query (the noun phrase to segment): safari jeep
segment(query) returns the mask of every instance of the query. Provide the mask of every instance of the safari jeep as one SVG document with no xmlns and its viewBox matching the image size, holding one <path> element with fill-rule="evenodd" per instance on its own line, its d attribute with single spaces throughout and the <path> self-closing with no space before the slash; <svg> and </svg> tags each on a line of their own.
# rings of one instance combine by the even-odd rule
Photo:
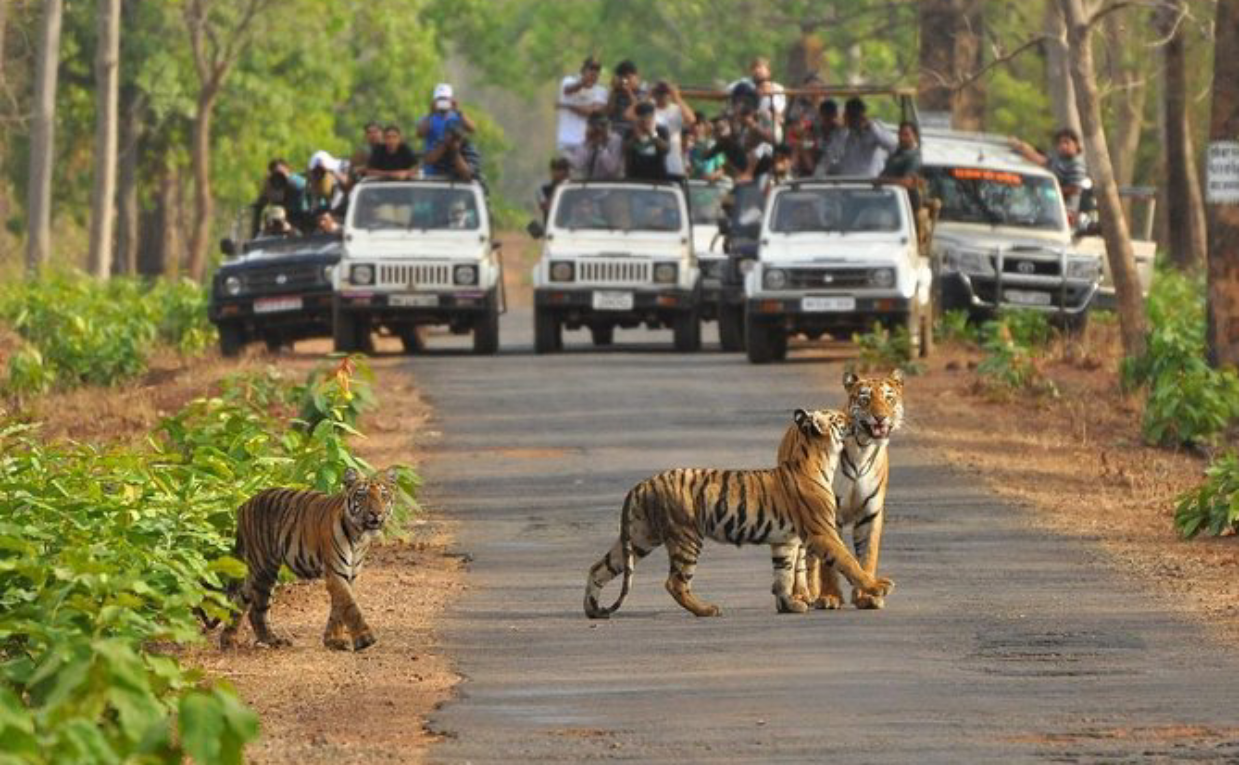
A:
<svg viewBox="0 0 1239 765">
<path fill-rule="evenodd" d="M 975 316 L 986 316 L 1002 308 L 1026 308 L 1053 314 L 1057 322 L 1070 328 L 1082 328 L 1101 285 L 1103 267 L 1100 255 L 1075 246 L 1059 186 L 1051 172 L 1026 160 L 1008 148 L 1003 138 L 950 131 L 926 131 L 922 143 L 923 168 L 929 195 L 942 202 L 933 236 L 934 260 L 942 310 L 965 309 Z"/>
<path fill-rule="evenodd" d="M 876 321 L 887 327 L 906 327 L 915 351 L 927 353 L 932 340 L 931 269 L 928 254 L 919 247 L 908 191 L 899 186 L 877 184 L 870 179 L 838 179 L 795 182 L 772 189 L 762 224 L 757 262 L 745 276 L 745 338 L 748 360 L 757 364 L 785 358 L 790 337 L 801 333 L 814 340 L 827 333 L 836 337 L 870 329 Z"/>
<path fill-rule="evenodd" d="M 342 244 L 339 235 L 316 234 L 303 237 L 261 237 L 237 246 L 230 238 L 221 241 L 221 249 L 227 258 L 213 277 L 208 316 L 217 327 L 221 353 L 225 356 L 237 355 L 249 342 L 260 340 L 272 351 L 301 339 L 332 335 L 332 290 L 333 272 L 341 256 Z"/>
<path fill-rule="evenodd" d="M 530 224 L 530 234 L 545 239 L 541 258 L 534 268 L 535 306 L 535 351 L 542 354 L 563 350 L 562 330 L 589 328 L 595 346 L 610 345 L 616 327 L 672 328 L 675 348 L 680 351 L 697 351 L 701 345 L 699 272 L 693 251 L 692 228 L 682 185 L 647 181 L 584 181 L 563 183 L 557 188 L 545 231 L 539 223 Z"/>
<path fill-rule="evenodd" d="M 478 183 L 443 181 L 363 182 L 352 193 L 344 233 L 344 256 L 335 272 L 334 335 L 336 351 L 350 352 L 369 348 L 372 331 L 383 329 L 401 338 L 407 353 L 420 349 L 420 329 L 428 325 L 444 325 L 457 335 L 472 332 L 474 353 L 493 354 L 499 349 L 499 314 L 505 309 L 501 262 L 492 235 L 484 191 Z"/>
<path fill-rule="evenodd" d="M 724 213 L 723 202 L 732 189 L 730 183 L 694 180 L 688 182 L 689 204 L 692 221 L 693 248 L 701 275 L 701 293 L 700 318 L 704 321 L 718 320 L 722 297 L 723 275 L 727 262 L 727 256 L 723 249 L 724 239 L 719 222 Z M 725 350 L 738 350 L 738 348 L 725 348 Z"/>
</svg>

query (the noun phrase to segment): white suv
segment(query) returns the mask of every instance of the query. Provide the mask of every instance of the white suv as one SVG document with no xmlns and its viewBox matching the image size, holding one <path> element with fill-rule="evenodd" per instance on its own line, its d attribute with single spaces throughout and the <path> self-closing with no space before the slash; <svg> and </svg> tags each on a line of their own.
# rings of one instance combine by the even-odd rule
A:
<svg viewBox="0 0 1239 765">
<path fill-rule="evenodd" d="M 745 342 L 749 360 L 757 364 L 785 358 L 789 336 L 803 334 L 814 340 L 825 334 L 844 336 L 868 330 L 877 322 L 889 327 L 906 326 L 914 348 L 927 353 L 932 337 L 931 283 L 932 272 L 927 254 L 920 249 L 907 190 L 899 186 L 878 184 L 868 179 L 843 178 L 794 182 L 776 187 L 770 192 L 760 234 L 757 262 L 745 277 Z"/>
<path fill-rule="evenodd" d="M 700 349 L 699 272 L 693 249 L 692 228 L 684 191 L 679 184 L 629 180 L 625 181 L 576 181 L 563 183 L 557 188 L 545 229 L 535 222 L 529 232 L 545 238 L 541 258 L 534 268 L 535 306 L 535 351 L 545 354 L 562 350 L 562 329 L 589 328 L 595 346 L 610 345 L 615 327 L 671 327 L 677 351 L 694 351 Z"/>
<path fill-rule="evenodd" d="M 335 270 L 334 333 L 336 351 L 367 350 L 371 332 L 382 327 L 401 338 L 408 353 L 420 349 L 420 328 L 427 325 L 447 325 L 455 333 L 472 333 L 475 353 L 494 354 L 499 348 L 499 315 L 504 309 L 502 265 L 493 239 L 484 189 L 477 183 L 438 181 L 364 182 L 353 191 L 345 224 L 343 257 Z"/>
</svg>

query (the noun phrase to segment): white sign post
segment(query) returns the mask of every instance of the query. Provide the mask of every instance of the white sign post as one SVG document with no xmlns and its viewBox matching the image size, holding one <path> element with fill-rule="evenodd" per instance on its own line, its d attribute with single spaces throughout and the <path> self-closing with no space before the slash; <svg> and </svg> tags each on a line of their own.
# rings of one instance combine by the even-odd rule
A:
<svg viewBox="0 0 1239 765">
<path fill-rule="evenodd" d="M 1216 141 L 1209 144 L 1207 156 L 1206 202 L 1210 204 L 1239 204 L 1239 141 Z"/>
</svg>

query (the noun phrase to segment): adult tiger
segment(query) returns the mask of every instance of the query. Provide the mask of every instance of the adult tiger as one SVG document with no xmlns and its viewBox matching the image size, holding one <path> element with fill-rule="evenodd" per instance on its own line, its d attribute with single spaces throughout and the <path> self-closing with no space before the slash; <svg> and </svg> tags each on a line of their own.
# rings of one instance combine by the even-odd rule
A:
<svg viewBox="0 0 1239 765">
<path fill-rule="evenodd" d="M 363 618 L 351 589 L 362 567 L 367 549 L 390 515 L 396 493 L 397 471 L 393 468 L 368 479 L 350 467 L 343 476 L 344 491 L 330 495 L 311 490 L 269 489 L 259 492 L 238 509 L 235 555 L 249 566 L 245 581 L 231 585 L 228 593 L 238 610 L 221 633 L 221 647 L 228 648 L 233 644 L 239 620 L 247 611 L 258 642 L 274 647 L 291 645 L 289 641 L 272 633 L 267 617 L 271 594 L 282 564 L 303 580 L 324 577 L 332 602 L 323 642 L 329 649 L 348 650 L 345 629 L 352 637 L 352 650 L 361 651 L 376 643 L 376 637 Z"/>
<path fill-rule="evenodd" d="M 622 507 L 620 538 L 590 570 L 583 604 L 589 618 L 605 618 L 620 608 L 630 589 L 635 563 L 661 544 L 667 545 L 671 568 L 665 587 L 680 605 L 697 616 L 718 616 L 721 609 L 696 597 L 690 588 L 705 536 L 726 544 L 771 544 L 775 576 L 773 588 L 778 612 L 807 612 L 808 604 L 793 597 L 795 556 L 803 538 L 813 553 L 833 563 L 857 588 L 880 599 L 893 588 L 893 582 L 866 574 L 837 533 L 835 498 L 828 480 L 822 480 L 834 472 L 848 427 L 848 417 L 841 412 L 826 410 L 811 412 L 797 409 L 784 441 L 789 445 L 777 468 L 764 470 L 675 469 L 659 473 L 630 489 Z M 623 580 L 619 598 L 611 607 L 600 607 L 598 599 L 604 586 L 622 572 Z"/>
<path fill-rule="evenodd" d="M 823 475 L 829 479 L 832 475 L 837 502 L 840 529 L 850 523 L 856 555 L 868 576 L 876 576 L 884 521 L 884 508 L 889 476 L 888 444 L 890 435 L 902 426 L 904 377 L 899 369 L 884 377 L 859 377 L 851 372 L 844 373 L 843 384 L 848 396 L 847 411 L 851 426 L 838 467 Z M 835 609 L 842 607 L 843 601 L 836 572 L 832 567 L 822 568 L 818 560 L 803 548 L 798 549 L 795 594 L 818 608 Z M 852 595 L 852 603 L 863 609 L 881 609 L 885 599 L 854 589 Z M 785 437 L 778 453 L 781 460 L 795 448 L 795 442 Z"/>
</svg>

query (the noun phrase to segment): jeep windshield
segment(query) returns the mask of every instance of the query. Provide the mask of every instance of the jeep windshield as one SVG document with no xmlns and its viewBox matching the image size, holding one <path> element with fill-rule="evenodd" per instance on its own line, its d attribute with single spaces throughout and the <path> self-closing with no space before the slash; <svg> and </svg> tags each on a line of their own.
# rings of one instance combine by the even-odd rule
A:
<svg viewBox="0 0 1239 765">
<path fill-rule="evenodd" d="M 1060 231 L 1065 228 L 1062 200 L 1057 186 L 1051 177 L 977 168 L 957 167 L 923 167 L 923 173 L 929 185 L 929 195 L 941 200 L 940 221 L 1010 226 L 1042 230 Z"/>
<path fill-rule="evenodd" d="M 581 187 L 562 190 L 559 198 L 554 226 L 561 229 L 584 230 L 678 232 L 684 227 L 678 195 L 669 190 L 645 188 L 602 188 Z"/>
<path fill-rule="evenodd" d="M 360 188 L 351 203 L 351 224 L 353 228 L 369 231 L 388 230 L 417 230 L 476 231 L 481 223 L 475 194 L 472 189 L 436 187 L 402 186 L 376 184 Z"/>
<path fill-rule="evenodd" d="M 900 198 L 892 188 L 840 188 L 792 189 L 776 194 L 770 218 L 770 231 L 774 233 L 793 234 L 808 233 L 833 233 L 842 234 L 899 232 L 902 228 Z"/>
<path fill-rule="evenodd" d="M 722 203 L 728 190 L 725 186 L 697 184 L 689 184 L 689 191 L 690 207 L 692 220 L 695 225 L 716 226 L 722 211 Z"/>
</svg>

